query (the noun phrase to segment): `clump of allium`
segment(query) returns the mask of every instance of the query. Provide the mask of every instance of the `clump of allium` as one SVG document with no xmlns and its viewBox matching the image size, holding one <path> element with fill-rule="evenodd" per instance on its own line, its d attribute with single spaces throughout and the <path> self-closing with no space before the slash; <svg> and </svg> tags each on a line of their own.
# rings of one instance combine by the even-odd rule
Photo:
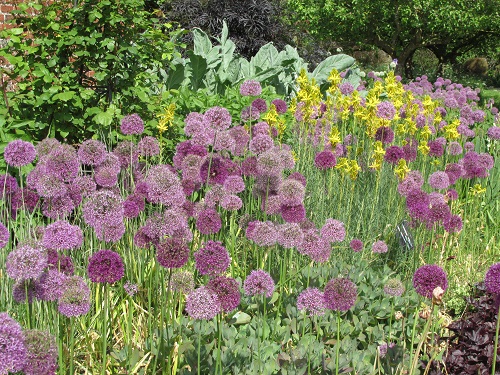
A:
<svg viewBox="0 0 500 375">
<path fill-rule="evenodd" d="M 316 167 L 317 168 L 321 170 L 331 169 L 332 168 L 336 165 L 337 161 L 335 155 L 332 151 L 325 150 L 320 152 L 315 155 L 315 158 L 314 163 Z"/>
<path fill-rule="evenodd" d="M 225 180 L 223 185 L 225 190 L 230 193 L 234 194 L 242 192 L 245 190 L 245 183 L 242 177 L 238 175 L 230 175 Z"/>
<path fill-rule="evenodd" d="M 448 188 L 450 184 L 450 181 L 447 173 L 443 171 L 436 171 L 429 176 L 428 182 L 431 187 L 435 189 L 439 189 L 440 190 Z"/>
<path fill-rule="evenodd" d="M 271 101 L 271 104 L 274 105 L 278 114 L 285 114 L 288 108 L 287 104 L 284 100 L 280 99 L 275 99 Z"/>
<path fill-rule="evenodd" d="M 280 209 L 281 217 L 282 215 L 283 220 L 289 223 L 300 223 L 305 220 L 306 216 L 306 213 L 305 208 L 303 204 L 298 204 L 300 205 L 282 205 Z"/>
<path fill-rule="evenodd" d="M 216 293 L 221 306 L 221 310 L 227 313 L 232 311 L 237 308 L 240 303 L 241 297 L 239 288 L 239 284 L 234 278 L 222 276 L 217 277 L 213 278 L 207 283 L 207 288 Z"/>
<path fill-rule="evenodd" d="M 399 160 L 404 158 L 404 152 L 402 148 L 403 147 L 395 146 L 389 146 L 386 150 L 384 157 L 385 161 L 391 164 L 396 164 L 400 161 Z"/>
<path fill-rule="evenodd" d="M 270 221 L 261 222 L 263 221 L 255 221 L 251 230 L 247 229 L 246 234 L 247 238 L 253 241 L 259 246 L 271 246 L 275 244 L 278 236 L 277 231 L 275 225 Z"/>
<path fill-rule="evenodd" d="M 405 289 L 404 285 L 402 283 L 399 279 L 394 278 L 390 278 L 386 283 L 383 288 L 384 292 L 385 293 L 390 296 L 400 296 L 404 293 Z"/>
<path fill-rule="evenodd" d="M 105 160 L 107 152 L 105 144 L 98 140 L 90 139 L 83 142 L 80 146 L 77 153 L 79 161 L 82 164 L 94 166 L 101 164 Z"/>
<path fill-rule="evenodd" d="M 78 276 L 72 276 L 67 279 L 64 284 L 62 293 L 58 300 L 58 311 L 63 315 L 69 317 L 84 315 L 90 310 L 90 289 L 82 277 Z"/>
<path fill-rule="evenodd" d="M 5 247 L 8 243 L 10 238 L 10 234 L 9 230 L 5 227 L 3 223 L 0 222 L 0 249 Z"/>
<path fill-rule="evenodd" d="M 321 316 L 325 314 L 326 306 L 323 292 L 316 288 L 307 288 L 300 293 L 297 299 L 297 309 L 302 311 L 304 310 L 308 312 L 309 316 Z"/>
<path fill-rule="evenodd" d="M 11 195 L 13 194 L 20 189 L 16 178 L 7 173 L 7 174 L 0 175 L 0 199 L 4 197 L 4 195 Z M 37 168 L 35 167 L 28 175 L 27 179 L 27 183 L 28 183 L 30 174 Z"/>
<path fill-rule="evenodd" d="M 211 208 L 207 208 L 198 213 L 196 221 L 196 228 L 203 234 L 213 234 L 219 232 L 222 226 L 222 222 L 220 217 L 218 213 L 215 209 Z"/>
<path fill-rule="evenodd" d="M 350 279 L 346 278 L 332 278 L 326 285 L 324 289 L 324 298 L 326 306 L 329 309 L 337 311 L 346 311 L 350 309 L 354 306 L 357 299 L 357 287 Z"/>
<path fill-rule="evenodd" d="M 252 153 L 256 154 L 260 154 L 273 148 L 274 144 L 274 142 L 272 138 L 267 134 L 256 134 L 251 140 L 249 144 L 249 149 Z"/>
<path fill-rule="evenodd" d="M 46 301 L 54 301 L 61 297 L 65 283 L 66 283 L 68 276 L 62 272 L 52 268 L 43 273 L 37 281 L 36 283 L 35 294 L 38 299 Z"/>
<path fill-rule="evenodd" d="M 157 251 L 156 255 L 156 259 L 160 265 L 166 268 L 179 268 L 185 265 L 189 261 L 190 248 L 182 238 L 172 237 L 168 237 L 170 238 L 162 239 L 156 246 Z"/>
<path fill-rule="evenodd" d="M 23 334 L 22 329 L 18 322 L 13 319 L 6 313 L 2 312 L 0 315 L 0 374 L 14 373 L 20 371 L 22 371 L 27 357 L 27 351 Z"/>
<path fill-rule="evenodd" d="M 267 104 L 265 100 L 261 98 L 257 98 L 252 101 L 251 106 L 256 109 L 261 113 L 263 113 L 267 111 Z"/>
<path fill-rule="evenodd" d="M 361 240 L 357 239 L 352 239 L 349 245 L 351 249 L 355 252 L 359 252 L 363 250 L 363 243 Z"/>
<path fill-rule="evenodd" d="M 71 182 L 77 177 L 80 169 L 80 163 L 75 149 L 71 145 L 65 144 L 61 144 L 52 150 L 47 156 L 45 160 L 45 169 L 47 173 L 65 182 Z"/>
<path fill-rule="evenodd" d="M 253 80 L 245 80 L 240 86 L 240 94 L 243 96 L 257 96 L 261 94 L 262 92 L 262 88 L 260 82 Z"/>
<path fill-rule="evenodd" d="M 48 155 L 52 150 L 61 144 L 57 139 L 53 138 L 45 138 L 36 145 L 35 147 L 37 154 L 40 159 L 44 156 Z"/>
<path fill-rule="evenodd" d="M 16 167 L 20 167 L 29 164 L 35 160 L 37 154 L 35 148 L 32 143 L 21 140 L 14 140 L 7 144 L 4 150 L 4 157 L 5 161 L 9 166 Z"/>
<path fill-rule="evenodd" d="M 220 241 L 214 241 L 210 240 L 205 243 L 204 247 L 200 248 L 194 255 L 196 268 L 200 274 L 204 275 L 215 276 L 220 275 L 226 271 L 230 264 L 231 259 L 227 250 Z"/>
<path fill-rule="evenodd" d="M 221 207 L 229 211 L 236 211 L 243 207 L 243 202 L 240 197 L 236 196 L 238 195 L 228 194 L 230 195 L 225 195 L 222 199 L 220 203 Z"/>
<path fill-rule="evenodd" d="M 443 155 L 444 151 L 444 145 L 437 139 L 435 140 L 428 140 L 427 144 L 429 148 L 429 156 L 440 157 Z"/>
<path fill-rule="evenodd" d="M 263 295 L 270 298 L 273 294 L 275 286 L 274 282 L 271 276 L 266 272 L 262 270 L 252 270 L 245 280 L 243 287 L 246 295 L 250 296 L 259 295 Z"/>
<path fill-rule="evenodd" d="M 194 290 L 188 294 L 186 301 L 186 311 L 191 318 L 198 320 L 210 320 L 222 311 L 220 302 L 217 296 L 217 294 L 207 287 L 203 286 Z"/>
<path fill-rule="evenodd" d="M 229 173 L 224 162 L 222 158 L 216 156 L 207 158 L 201 166 L 200 170 L 200 174 L 201 180 L 205 183 L 212 184 L 223 184 L 229 175 Z"/>
<path fill-rule="evenodd" d="M 500 263 L 496 263 L 491 266 L 490 267 L 486 273 L 484 282 L 486 287 L 487 291 L 493 294 L 500 295 Z"/>
<path fill-rule="evenodd" d="M 463 224 L 462 218 L 458 215 L 450 215 L 450 216 L 446 218 L 443 222 L 443 228 L 449 233 L 453 233 L 460 232 L 462 228 Z"/>
<path fill-rule="evenodd" d="M 22 304 L 27 303 L 31 304 L 36 293 L 36 282 L 30 279 L 22 279 L 24 280 L 19 280 L 15 282 L 13 286 L 12 291 L 13 300 L 17 302 Z"/>
<path fill-rule="evenodd" d="M 187 295 L 194 290 L 194 276 L 191 272 L 187 271 L 181 271 L 172 273 L 170 284 L 173 292 L 177 292 L 182 293 Z"/>
<path fill-rule="evenodd" d="M 184 203 L 185 198 L 180 180 L 170 166 L 161 164 L 161 165 L 152 166 L 148 171 L 146 178 L 148 185 L 148 189 L 147 200 L 153 203 L 160 203 L 169 206 L 180 206 Z"/>
<path fill-rule="evenodd" d="M 331 253 L 331 245 L 329 241 L 321 237 L 316 229 L 304 231 L 304 237 L 302 242 L 297 248 L 300 254 L 304 254 L 308 256 L 314 261 L 319 263 L 323 263 L 328 261 L 330 257 Z"/>
<path fill-rule="evenodd" d="M 454 156 L 462 154 L 463 150 L 463 149 L 459 142 L 453 141 L 449 143 L 447 149 L 448 154 Z"/>
<path fill-rule="evenodd" d="M 120 130 L 123 134 L 127 135 L 134 134 L 142 134 L 144 130 L 144 123 L 140 116 L 138 114 L 134 113 L 135 114 L 128 115 L 123 117 L 121 121 Z"/>
<path fill-rule="evenodd" d="M 123 203 L 124 216 L 128 218 L 134 218 L 138 216 L 145 208 L 145 204 L 144 197 L 137 193 L 133 193 L 127 197 Z"/>
<path fill-rule="evenodd" d="M 304 201 L 305 193 L 305 189 L 304 185 L 300 182 L 294 179 L 286 179 L 281 182 L 278 188 L 278 194 L 283 205 L 295 205 L 300 204 Z"/>
<path fill-rule="evenodd" d="M 56 374 L 58 357 L 58 349 L 55 337 L 47 331 L 32 329 L 23 331 L 27 351 L 27 355 L 23 370 L 25 375 L 42 375 Z"/>
<path fill-rule="evenodd" d="M 257 172 L 262 175 L 269 176 L 280 176 L 284 168 L 283 167 L 282 159 L 274 148 L 260 154 L 257 158 Z"/>
<path fill-rule="evenodd" d="M 100 283 L 113 283 L 119 281 L 124 275 L 124 264 L 121 256 L 117 252 L 105 249 L 98 251 L 89 257 L 87 271 L 89 279 L 93 282 Z"/>
<path fill-rule="evenodd" d="M 375 136 L 375 140 L 378 141 L 382 142 L 384 144 L 388 144 L 393 142 L 394 138 L 394 132 L 391 127 L 385 126 L 380 126 L 376 131 Z"/>
<path fill-rule="evenodd" d="M 8 254 L 6 264 L 6 272 L 9 277 L 16 280 L 27 279 L 37 279 L 48 265 L 48 259 L 46 251 L 39 247 L 26 244 L 22 244 Z"/>
<path fill-rule="evenodd" d="M 216 107 L 209 108 L 204 114 L 204 119 L 210 127 L 211 127 L 216 131 L 222 131 L 227 129 L 231 126 L 232 120 L 230 112 L 224 107 L 214 106 Z"/>
<path fill-rule="evenodd" d="M 285 248 L 291 248 L 299 246 L 303 242 L 304 234 L 300 227 L 298 223 L 285 223 L 276 226 L 277 232 L 277 242 Z"/>
<path fill-rule="evenodd" d="M 381 101 L 377 106 L 377 116 L 383 119 L 390 120 L 392 120 L 396 114 L 396 110 L 392 102 L 386 101 Z"/>
<path fill-rule="evenodd" d="M 36 190 L 38 194 L 42 197 L 46 198 L 57 197 L 61 197 L 67 194 L 67 185 L 61 180 L 49 174 L 40 176 L 40 177 L 36 182 Z"/>
<path fill-rule="evenodd" d="M 143 157 L 150 157 L 155 156 L 160 154 L 160 146 L 159 142 L 155 137 L 149 136 L 145 136 L 138 142 L 137 147 L 138 154 Z"/>
<path fill-rule="evenodd" d="M 344 223 L 338 220 L 332 219 L 333 218 L 328 218 L 323 226 L 320 231 L 322 237 L 330 242 L 341 242 L 345 239 L 346 233 Z"/>
<path fill-rule="evenodd" d="M 89 195 L 87 200 L 84 202 L 82 210 L 85 223 L 93 227 L 94 227 L 102 223 L 115 224 L 121 222 L 123 219 L 123 205 L 122 198 L 118 195 L 110 190 L 98 190 Z"/>
<path fill-rule="evenodd" d="M 500 127 L 496 126 L 491 126 L 487 131 L 487 135 L 490 139 L 495 140 L 499 140 L 500 138 Z"/>
<path fill-rule="evenodd" d="M 422 296 L 427 298 L 432 299 L 434 289 L 437 287 L 441 287 L 445 292 L 448 286 L 447 275 L 445 271 L 440 267 L 436 265 L 424 265 L 417 269 L 414 274 L 413 279 L 413 286 L 418 294 Z"/>
<path fill-rule="evenodd" d="M 60 220 L 48 225 L 45 229 L 42 241 L 42 245 L 47 249 L 59 250 L 79 248 L 83 242 L 83 233 L 80 227 L 76 225 L 72 225 L 66 221 Z"/>
</svg>

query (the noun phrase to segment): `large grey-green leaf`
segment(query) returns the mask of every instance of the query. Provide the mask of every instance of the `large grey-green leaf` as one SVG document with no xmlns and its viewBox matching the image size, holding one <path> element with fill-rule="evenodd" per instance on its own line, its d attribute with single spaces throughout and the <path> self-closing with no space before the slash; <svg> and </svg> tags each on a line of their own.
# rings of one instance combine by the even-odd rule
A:
<svg viewBox="0 0 500 375">
<path fill-rule="evenodd" d="M 225 20 L 223 20 L 223 26 L 221 34 L 220 43 L 223 47 L 228 40 L 228 29 L 227 24 Z"/>
<path fill-rule="evenodd" d="M 328 57 L 320 63 L 312 73 L 311 77 L 316 79 L 316 81 L 320 84 L 326 81 L 330 73 L 335 67 L 339 72 L 344 70 L 351 66 L 355 63 L 355 59 L 353 57 L 343 54 L 339 54 L 337 55 L 333 55 Z"/>
<path fill-rule="evenodd" d="M 206 58 L 207 64 L 207 68 L 210 70 L 216 69 L 220 66 L 222 62 L 221 55 L 221 46 L 214 46 L 204 57 Z"/>
<path fill-rule="evenodd" d="M 171 67 L 168 73 L 165 83 L 167 89 L 176 89 L 180 87 L 186 77 L 186 70 L 184 65 L 184 61 L 180 59 L 174 63 Z"/>
<path fill-rule="evenodd" d="M 254 66 L 264 70 L 270 67 L 276 66 L 279 62 L 279 53 L 272 43 L 268 43 L 260 48 L 258 52 L 251 58 L 251 62 L 253 62 Z"/>
<path fill-rule="evenodd" d="M 212 48 L 212 44 L 207 34 L 200 29 L 196 28 L 193 31 L 194 53 L 198 55 L 200 55 L 204 57 L 209 53 Z"/>
<path fill-rule="evenodd" d="M 206 59 L 202 56 L 197 54 L 190 50 L 188 53 L 189 58 L 189 62 L 192 70 L 190 79 L 191 81 L 192 90 L 196 90 L 204 86 L 203 80 L 207 72 L 207 63 Z"/>
</svg>

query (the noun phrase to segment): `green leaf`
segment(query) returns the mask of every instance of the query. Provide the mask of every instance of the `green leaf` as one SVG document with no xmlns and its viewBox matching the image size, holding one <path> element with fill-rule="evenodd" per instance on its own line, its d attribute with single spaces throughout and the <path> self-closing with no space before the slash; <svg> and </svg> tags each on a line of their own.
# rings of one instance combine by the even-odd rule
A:
<svg viewBox="0 0 500 375">
<path fill-rule="evenodd" d="M 252 319 L 249 315 L 244 312 L 240 311 L 236 312 L 238 313 L 235 313 L 229 322 L 231 324 L 236 325 L 249 324 Z"/>
<path fill-rule="evenodd" d="M 102 125 L 107 126 L 111 125 L 111 124 L 113 120 L 113 114 L 109 112 L 105 111 L 102 111 L 94 116 L 93 119 L 96 123 Z"/>
<path fill-rule="evenodd" d="M 65 102 L 73 98 L 75 94 L 75 92 L 73 91 L 65 91 L 54 95 L 54 97 L 53 98 L 57 100 L 57 99 L 61 100 Z"/>
<path fill-rule="evenodd" d="M 203 86 L 203 79 L 207 72 L 207 63 L 206 59 L 202 56 L 189 51 L 188 53 L 189 59 L 189 63 L 192 70 L 190 80 L 191 78 L 191 84 L 193 89 L 196 90 Z"/>
<path fill-rule="evenodd" d="M 326 81 L 330 73 L 335 67 L 339 72 L 344 70 L 351 66 L 355 63 L 355 59 L 353 57 L 343 54 L 333 55 L 328 57 L 320 63 L 312 73 L 311 77 L 316 79 L 316 81 L 320 84 Z"/>
<path fill-rule="evenodd" d="M 193 30 L 194 52 L 196 54 L 205 57 L 210 51 L 212 48 L 212 44 L 207 34 L 200 29 L 196 28 Z"/>
</svg>

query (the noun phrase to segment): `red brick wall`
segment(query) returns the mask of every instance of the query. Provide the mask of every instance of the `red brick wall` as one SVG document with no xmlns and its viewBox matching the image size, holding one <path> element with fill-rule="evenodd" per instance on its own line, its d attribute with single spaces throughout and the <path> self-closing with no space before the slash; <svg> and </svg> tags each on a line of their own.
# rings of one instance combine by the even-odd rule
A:
<svg viewBox="0 0 500 375">
<path fill-rule="evenodd" d="M 18 0 L 6 1 L 8 0 L 0 0 L 0 29 L 2 29 L 5 27 L 13 27 L 10 25 L 6 24 L 7 19 L 8 20 L 12 18 L 11 13 L 15 8 L 17 3 L 22 2 Z"/>
</svg>

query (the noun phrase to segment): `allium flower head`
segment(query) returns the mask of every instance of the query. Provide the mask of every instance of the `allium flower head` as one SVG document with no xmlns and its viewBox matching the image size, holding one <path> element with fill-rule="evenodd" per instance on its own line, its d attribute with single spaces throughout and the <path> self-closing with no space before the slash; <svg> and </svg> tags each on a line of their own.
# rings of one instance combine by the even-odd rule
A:
<svg viewBox="0 0 500 375">
<path fill-rule="evenodd" d="M 325 314 L 326 304 L 324 298 L 324 293 L 316 288 L 307 288 L 300 293 L 297 299 L 297 309 L 303 311 L 301 310 L 306 310 L 310 316 L 320 316 Z"/>
<path fill-rule="evenodd" d="M 78 175 L 80 168 L 80 162 L 79 162 L 76 150 L 70 145 L 66 144 L 61 144 L 52 150 L 48 155 L 45 162 L 45 166 L 46 172 L 65 182 L 72 182 Z"/>
<path fill-rule="evenodd" d="M 173 172 L 170 166 L 161 164 L 151 167 L 148 172 L 146 178 L 148 185 L 148 189 L 147 200 L 153 203 L 160 203 L 169 206 L 179 207 L 184 203 L 185 199 L 181 183 L 178 176 Z"/>
<path fill-rule="evenodd" d="M 352 239 L 349 245 L 351 249 L 355 252 L 359 252 L 363 250 L 363 243 L 361 240 L 357 239 Z"/>
<path fill-rule="evenodd" d="M 201 211 L 198 215 L 196 221 L 196 228 L 203 234 L 213 234 L 219 232 L 222 226 L 222 222 L 220 217 L 218 213 L 214 208 L 208 208 Z"/>
<path fill-rule="evenodd" d="M 389 146 L 386 150 L 386 152 L 384 156 L 384 160 L 389 163 L 392 164 L 396 164 L 400 161 L 399 160 L 404 158 L 404 152 L 402 148 L 403 147 L 395 146 Z"/>
<path fill-rule="evenodd" d="M 330 151 L 326 150 L 320 152 L 316 154 L 314 163 L 317 168 L 321 170 L 331 169 L 332 168 L 336 165 L 337 161 L 334 153 Z"/>
<path fill-rule="evenodd" d="M 249 149 L 252 153 L 256 154 L 260 154 L 273 148 L 274 144 L 274 142 L 272 138 L 267 134 L 256 134 L 251 140 L 249 144 Z"/>
<path fill-rule="evenodd" d="M 82 277 L 76 276 L 72 276 L 65 281 L 62 294 L 58 300 L 58 311 L 63 315 L 69 317 L 84 315 L 90 310 L 90 289 Z"/>
<path fill-rule="evenodd" d="M 3 174 L 5 175 L 0 175 L 0 200 L 5 195 L 11 195 L 15 193 L 16 191 L 20 190 L 17 181 L 17 179 L 9 174 Z M 29 180 L 29 176 L 31 173 L 28 176 L 27 180 Z"/>
<path fill-rule="evenodd" d="M 21 140 L 14 140 L 7 144 L 4 150 L 4 156 L 5 162 L 9 165 L 13 167 L 20 167 L 29 164 L 35 160 L 37 154 L 35 148 L 32 143 Z"/>
<path fill-rule="evenodd" d="M 156 246 L 157 251 L 156 256 L 158 263 L 162 266 L 166 268 L 179 268 L 185 265 L 189 261 L 190 248 L 182 238 L 173 237 L 169 237 L 160 241 Z"/>
<path fill-rule="evenodd" d="M 489 292 L 498 295 L 500 295 L 500 263 L 496 263 L 491 266 L 490 267 L 486 273 L 484 282 L 485 286 L 488 291 Z"/>
<path fill-rule="evenodd" d="M 207 288 L 216 294 L 220 303 L 221 310 L 227 313 L 232 311 L 237 308 L 240 303 L 241 297 L 239 287 L 239 283 L 234 279 L 230 277 L 220 276 L 213 278 L 207 283 Z"/>
<path fill-rule="evenodd" d="M 220 202 L 221 207 L 229 211 L 236 211 L 243 207 L 243 202 L 241 198 L 236 195 L 230 194 L 229 195 L 225 195 Z"/>
<path fill-rule="evenodd" d="M 391 127 L 386 126 L 382 126 L 377 129 L 375 135 L 375 139 L 376 141 L 380 141 L 384 144 L 388 144 L 393 142 L 394 138 L 394 132 Z"/>
<path fill-rule="evenodd" d="M 56 374 L 58 366 L 58 349 L 55 337 L 47 331 L 33 329 L 23 331 L 27 353 L 26 362 L 23 369 L 25 375 L 42 375 Z"/>
<path fill-rule="evenodd" d="M 88 199 L 85 202 L 82 209 L 83 213 L 83 217 L 86 223 L 87 224 L 94 227 L 102 223 L 115 224 L 122 222 L 123 218 L 123 202 L 121 197 L 109 190 L 99 190 L 89 195 Z"/>
<path fill-rule="evenodd" d="M 448 144 L 447 151 L 450 155 L 454 156 L 462 154 L 463 150 L 463 149 L 459 142 L 453 141 Z"/>
<path fill-rule="evenodd" d="M 414 274 L 413 279 L 413 285 L 417 293 L 424 297 L 431 299 L 433 291 L 437 287 L 441 287 L 445 291 L 447 290 L 448 284 L 446 272 L 440 267 L 436 265 L 424 265 L 417 269 Z"/>
<path fill-rule="evenodd" d="M 377 106 L 377 116 L 384 119 L 391 120 L 393 119 L 396 113 L 396 110 L 392 102 L 386 101 L 382 101 L 384 102 L 380 102 Z"/>
<path fill-rule="evenodd" d="M 27 357 L 27 351 L 23 335 L 21 326 L 5 312 L 1 312 L 0 315 L 0 374 L 14 373 L 20 371 L 22 371 Z"/>
<path fill-rule="evenodd" d="M 283 167 L 282 160 L 278 152 L 273 149 L 267 151 L 260 154 L 257 158 L 257 173 L 268 176 L 280 176 L 284 168 Z"/>
<path fill-rule="evenodd" d="M 194 254 L 196 268 L 200 274 L 214 276 L 220 275 L 226 271 L 230 264 L 231 259 L 227 250 L 220 241 L 214 241 L 210 240 L 205 243 L 205 245 Z"/>
<path fill-rule="evenodd" d="M 231 175 L 226 178 L 223 185 L 225 190 L 230 193 L 234 194 L 242 192 L 245 190 L 245 183 L 242 177 L 238 175 Z"/>
<path fill-rule="evenodd" d="M 324 298 L 326 306 L 329 309 L 337 311 L 346 311 L 350 309 L 354 306 L 357 299 L 357 287 L 350 279 L 346 278 L 332 278 L 326 285 L 324 289 Z"/>
<path fill-rule="evenodd" d="M 109 242 L 116 242 L 120 240 L 125 233 L 126 229 L 123 220 L 115 223 L 106 223 L 108 222 L 97 223 L 94 227 L 94 231 L 97 237 L 100 241 Z"/>
<path fill-rule="evenodd" d="M 349 82 L 343 82 L 338 85 L 339 89 L 342 94 L 342 95 L 349 96 L 354 90 L 354 86 Z"/>
<path fill-rule="evenodd" d="M 144 130 L 144 123 L 140 116 L 138 114 L 134 113 L 135 114 L 128 115 L 122 118 L 120 128 L 121 133 L 127 135 L 134 134 L 142 134 Z"/>
<path fill-rule="evenodd" d="M 260 82 L 253 80 L 245 80 L 240 86 L 240 94 L 243 96 L 257 96 L 261 94 L 262 92 L 262 88 Z"/>
<path fill-rule="evenodd" d="M 9 277 L 16 280 L 27 279 L 37 279 L 48 265 L 48 259 L 46 251 L 38 247 L 26 244 L 22 244 L 8 254 L 6 264 L 6 272 Z"/>
<path fill-rule="evenodd" d="M 323 238 L 330 242 L 341 242 L 345 239 L 346 233 L 344 223 L 338 220 L 330 218 L 327 219 L 320 232 Z"/>
<path fill-rule="evenodd" d="M 273 100 L 272 100 L 271 104 L 275 105 L 276 110 L 279 114 L 283 114 L 286 113 L 287 109 L 288 109 L 287 104 L 284 100 L 280 99 L 275 99 Z"/>
<path fill-rule="evenodd" d="M 252 270 L 245 280 L 243 287 L 246 295 L 250 296 L 259 295 L 263 295 L 270 298 L 273 294 L 275 286 L 274 282 L 271 276 L 266 272 L 262 270 Z"/>
<path fill-rule="evenodd" d="M 495 125 L 493 126 L 492 126 L 488 129 L 487 134 L 488 137 L 493 140 L 499 140 L 500 138 L 500 127 Z"/>
<path fill-rule="evenodd" d="M 42 157 L 47 155 L 55 148 L 61 144 L 57 139 L 53 138 L 46 138 L 41 141 L 35 146 L 36 151 L 39 158 L 42 159 Z"/>
<path fill-rule="evenodd" d="M 8 243 L 10 238 L 10 234 L 9 230 L 5 227 L 3 223 L 0 222 L 0 249 L 1 249 L 7 246 Z"/>
<path fill-rule="evenodd" d="M 113 154 L 119 159 L 121 169 L 122 168 L 127 168 L 130 164 L 134 164 L 138 161 L 138 157 L 137 146 L 131 141 L 120 141 L 113 150 Z"/>
<path fill-rule="evenodd" d="M 451 215 L 444 220 L 443 221 L 443 228 L 449 233 L 453 233 L 460 232 L 462 228 L 463 224 L 462 218 L 458 215 Z"/>
<path fill-rule="evenodd" d="M 63 289 L 68 277 L 69 276 L 59 271 L 56 269 L 52 268 L 43 273 L 36 283 L 35 294 L 38 299 L 46 301 L 54 301 L 61 297 Z"/>
<path fill-rule="evenodd" d="M 137 151 L 140 156 L 145 157 L 150 157 L 155 156 L 160 154 L 160 146 L 159 142 L 155 137 L 149 136 L 145 136 L 138 142 L 137 147 Z"/>
<path fill-rule="evenodd" d="M 131 297 L 133 297 L 139 290 L 139 288 L 137 284 L 130 283 L 128 280 L 124 285 L 123 287 L 126 293 Z"/>
<path fill-rule="evenodd" d="M 182 293 L 187 295 L 194 290 L 194 277 L 192 273 L 188 271 L 181 271 L 172 273 L 171 282 L 171 287 L 174 292 Z"/>
<path fill-rule="evenodd" d="M 305 196 L 305 187 L 298 181 L 294 179 L 285 179 L 280 183 L 278 190 L 278 194 L 280 198 L 283 205 L 295 205 L 302 204 L 304 200 Z"/>
<path fill-rule="evenodd" d="M 212 184 L 223 184 L 228 176 L 229 172 L 222 158 L 214 156 L 216 157 L 208 157 L 202 165 L 200 169 L 200 174 L 201 180 L 205 183 Z"/>
<path fill-rule="evenodd" d="M 282 205 L 280 210 L 283 220 L 289 223 L 300 223 L 305 220 L 306 216 L 306 213 L 305 208 L 303 204 L 298 204 L 300 205 Z"/>
<path fill-rule="evenodd" d="M 285 223 L 276 226 L 277 232 L 277 242 L 285 248 L 291 248 L 300 246 L 304 238 L 304 234 L 300 227 L 298 223 Z"/>
<path fill-rule="evenodd" d="M 49 249 L 47 250 L 48 262 L 48 269 L 55 269 L 67 275 L 73 275 L 74 271 L 74 267 L 72 261 L 70 257 L 58 251 Z"/>
<path fill-rule="evenodd" d="M 443 171 L 436 171 L 429 176 L 428 182 L 431 187 L 439 190 L 448 188 L 450 184 L 450 181 L 447 173 Z"/>
<path fill-rule="evenodd" d="M 251 106 L 256 109 L 261 113 L 263 113 L 267 111 L 267 104 L 265 100 L 261 98 L 257 98 L 252 101 Z"/>
<path fill-rule="evenodd" d="M 24 280 L 19 280 L 15 282 L 13 286 L 12 291 L 13 300 L 19 303 L 24 304 L 26 303 L 31 304 L 36 293 L 36 286 L 37 282 L 31 279 L 22 279 Z"/>
<path fill-rule="evenodd" d="M 216 293 L 207 287 L 203 286 L 194 290 L 188 294 L 186 301 L 186 311 L 191 318 L 198 320 L 211 320 L 218 314 L 222 311 L 221 305 Z"/>
<path fill-rule="evenodd" d="M 204 114 L 204 118 L 207 123 L 216 131 L 222 131 L 227 129 L 231 126 L 232 120 L 231 115 L 227 109 L 223 107 L 216 106 L 208 109 Z"/>
<path fill-rule="evenodd" d="M 385 293 L 390 296 L 400 296 L 404 293 L 405 289 L 404 286 L 400 280 L 395 278 L 392 278 L 388 280 L 384 286 L 384 293 Z"/>
<path fill-rule="evenodd" d="M 78 158 L 81 164 L 89 165 L 94 166 L 101 164 L 105 160 L 107 152 L 105 144 L 98 140 L 90 139 L 83 142 L 80 146 L 78 150 Z"/>
<path fill-rule="evenodd" d="M 240 115 L 241 121 L 245 122 L 249 121 L 258 120 L 260 117 L 260 111 L 256 108 L 252 106 L 246 106 L 248 107 L 243 108 Z"/>
<path fill-rule="evenodd" d="M 325 239 L 320 236 L 316 229 L 312 230 L 304 231 L 304 237 L 302 243 L 296 248 L 299 252 L 306 255 L 316 262 L 321 263 L 327 262 L 330 258 L 331 252 L 331 245 L 329 241 Z"/>
<path fill-rule="evenodd" d="M 66 221 L 61 220 L 53 223 L 47 226 L 44 232 L 42 243 L 43 246 L 47 249 L 59 250 L 79 248 L 83 242 L 83 233 L 80 227 L 76 225 L 72 225 Z"/>
<path fill-rule="evenodd" d="M 264 221 L 266 222 L 259 221 L 255 221 L 253 227 L 253 228 L 250 232 L 248 228 L 246 232 L 247 238 L 255 242 L 259 246 L 271 246 L 275 244 L 278 236 L 275 225 L 270 221 Z"/>
<path fill-rule="evenodd" d="M 124 264 L 120 255 L 113 251 L 105 249 L 106 250 L 100 250 L 93 254 L 89 259 L 87 270 L 88 276 L 92 282 L 101 283 L 113 283 L 120 280 L 124 275 Z"/>
</svg>

